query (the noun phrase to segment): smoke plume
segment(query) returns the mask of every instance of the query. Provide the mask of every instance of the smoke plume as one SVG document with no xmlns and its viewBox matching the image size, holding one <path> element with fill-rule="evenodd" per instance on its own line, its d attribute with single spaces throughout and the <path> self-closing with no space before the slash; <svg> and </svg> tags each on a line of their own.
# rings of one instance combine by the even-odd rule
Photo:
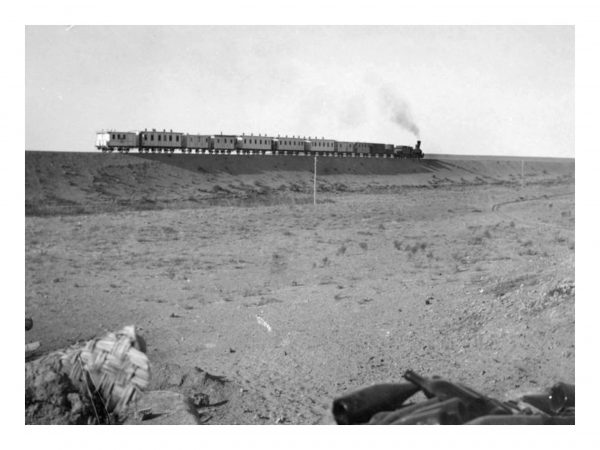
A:
<svg viewBox="0 0 600 450">
<path fill-rule="evenodd" d="M 380 97 L 388 115 L 391 121 L 401 127 L 401 128 L 410 132 L 418 138 L 420 133 L 418 128 L 412 116 L 408 103 L 403 99 L 390 87 L 382 87 L 380 90 Z"/>
</svg>

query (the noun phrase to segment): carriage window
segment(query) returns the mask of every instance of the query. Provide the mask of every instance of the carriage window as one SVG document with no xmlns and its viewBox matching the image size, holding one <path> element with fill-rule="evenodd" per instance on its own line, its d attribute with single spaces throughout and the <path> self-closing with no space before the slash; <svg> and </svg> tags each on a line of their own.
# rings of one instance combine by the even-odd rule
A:
<svg viewBox="0 0 600 450">
<path fill-rule="evenodd" d="M 172 141 L 172 135 L 169 135 L 169 141 Z"/>
<path fill-rule="evenodd" d="M 151 141 L 154 141 L 154 135 L 152 135 L 154 134 L 150 135 L 151 139 Z"/>
<path fill-rule="evenodd" d="M 179 142 L 179 136 L 176 136 L 176 142 Z"/>
</svg>

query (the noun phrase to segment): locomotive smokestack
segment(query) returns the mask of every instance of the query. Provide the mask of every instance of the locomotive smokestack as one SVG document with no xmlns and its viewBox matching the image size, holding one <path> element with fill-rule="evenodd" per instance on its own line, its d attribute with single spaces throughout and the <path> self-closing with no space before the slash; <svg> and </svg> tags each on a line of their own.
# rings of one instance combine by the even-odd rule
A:
<svg viewBox="0 0 600 450">
<path fill-rule="evenodd" d="M 419 150 L 420 149 L 421 141 L 419 140 L 418 139 L 415 147 L 416 150 Z"/>
</svg>

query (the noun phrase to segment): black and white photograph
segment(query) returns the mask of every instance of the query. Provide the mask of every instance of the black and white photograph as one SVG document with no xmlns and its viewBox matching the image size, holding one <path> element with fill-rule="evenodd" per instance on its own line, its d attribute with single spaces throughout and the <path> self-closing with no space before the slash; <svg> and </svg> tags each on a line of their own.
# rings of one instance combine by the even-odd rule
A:
<svg viewBox="0 0 600 450">
<path fill-rule="evenodd" d="M 571 23 L 457 24 L 284 24 L 277 24 L 53 24 L 29 23 L 24 25 L 24 197 L 25 425 L 38 425 L 575 425 L 575 25 Z"/>
</svg>

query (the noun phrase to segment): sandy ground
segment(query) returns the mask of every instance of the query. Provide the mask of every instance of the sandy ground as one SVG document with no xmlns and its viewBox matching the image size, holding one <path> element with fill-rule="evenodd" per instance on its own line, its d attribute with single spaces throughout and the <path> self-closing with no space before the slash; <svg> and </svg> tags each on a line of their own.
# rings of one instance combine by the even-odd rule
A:
<svg viewBox="0 0 600 450">
<path fill-rule="evenodd" d="M 574 383 L 574 171 L 571 163 L 527 163 L 525 183 L 519 183 L 520 164 L 514 161 L 426 162 L 424 166 L 407 166 L 402 181 L 395 173 L 375 175 L 371 165 L 358 174 L 346 169 L 323 177 L 319 205 L 308 204 L 310 174 L 298 167 L 268 171 L 251 168 L 235 175 L 235 170 L 191 170 L 131 156 L 93 155 L 128 158 L 107 166 L 105 158 L 96 168 L 83 170 L 74 156 L 69 170 L 29 154 L 27 162 L 27 200 L 30 210 L 45 214 L 26 217 L 26 312 L 36 323 L 26 340 L 43 342 L 40 351 L 50 351 L 134 323 L 146 340 L 154 375 L 152 388 L 209 392 L 214 405 L 201 411 L 205 424 L 332 424 L 330 409 L 334 397 L 371 383 L 397 381 L 406 368 L 428 375 L 440 374 L 500 398 L 547 387 L 559 380 Z M 269 197 L 269 202 L 249 202 L 244 206 L 225 206 L 237 195 L 210 191 L 214 185 L 250 187 L 243 198 Z M 120 169 L 122 163 L 144 166 L 145 178 L 136 179 Z M 95 208 L 92 214 L 65 215 L 63 206 Z M 189 384 L 197 368 L 209 373 L 202 386 Z M 116 182 L 92 181 L 99 171 L 114 174 Z M 158 207 L 141 211 L 141 199 L 153 196 Z M 163 197 L 158 196 L 154 179 L 169 185 Z M 122 193 L 124 180 L 130 180 L 129 198 Z M 187 202 L 192 192 L 197 197 L 191 208 Z M 112 210 L 102 212 L 109 197 Z M 303 181 L 297 192 L 289 187 Z M 120 204 L 113 199 L 130 199 Z"/>
</svg>

